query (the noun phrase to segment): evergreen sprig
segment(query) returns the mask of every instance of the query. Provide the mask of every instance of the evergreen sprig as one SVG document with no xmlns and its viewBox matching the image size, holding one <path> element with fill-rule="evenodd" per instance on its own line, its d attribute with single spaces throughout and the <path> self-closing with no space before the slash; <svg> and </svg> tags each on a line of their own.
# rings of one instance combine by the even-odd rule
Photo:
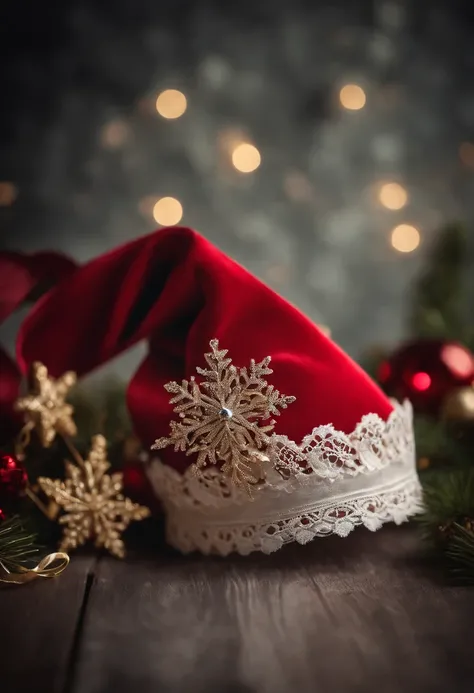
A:
<svg viewBox="0 0 474 693">
<path fill-rule="evenodd" d="M 9 570 L 14 570 L 17 565 L 27 566 L 30 560 L 38 554 L 40 548 L 36 543 L 36 535 L 27 530 L 20 517 L 15 516 L 0 523 L 0 566 L 2 565 Z"/>
<path fill-rule="evenodd" d="M 471 517 L 474 521 L 474 469 L 460 469 L 455 471 L 442 472 L 441 470 L 435 470 L 431 472 L 425 472 L 422 478 L 424 495 L 424 503 L 425 509 L 421 519 L 426 528 L 436 529 L 449 523 L 457 522 L 462 518 Z"/>
<path fill-rule="evenodd" d="M 429 459 L 431 463 L 438 462 L 443 462 L 452 468 L 454 462 L 463 459 L 465 451 L 459 441 L 455 439 L 444 422 L 426 416 L 414 415 L 414 428 L 417 454 L 419 459 L 423 457 Z"/>
<path fill-rule="evenodd" d="M 411 314 L 409 320 L 409 329 L 412 338 L 446 339 L 466 341 L 468 331 L 464 289 L 465 283 L 467 232 L 461 223 L 448 224 L 441 230 L 427 263 L 425 270 L 415 285 L 413 292 Z"/>
<path fill-rule="evenodd" d="M 438 470 L 423 473 L 422 477 L 424 500 L 424 512 L 418 517 L 425 536 L 434 549 L 444 555 L 447 567 L 452 577 L 467 584 L 474 584 L 474 468 L 460 468 L 451 472 L 445 472 Z"/>
<path fill-rule="evenodd" d="M 418 456 L 429 460 L 430 468 L 420 475 L 424 490 L 424 510 L 419 519 L 432 546 L 444 557 L 453 577 L 474 585 L 474 451 L 469 435 L 464 439 L 454 435 L 454 429 L 441 420 L 415 417 L 415 437 Z M 441 229 L 421 276 L 414 286 L 407 331 L 412 339 L 428 339 L 457 340 L 474 349 L 474 326 L 468 323 L 472 316 L 467 309 L 466 278 L 468 251 L 468 231 L 461 223 L 452 223 Z"/>
<path fill-rule="evenodd" d="M 453 532 L 452 537 L 446 552 L 449 568 L 454 579 L 465 584 L 474 585 L 474 531 L 471 531 L 460 525 L 455 523 L 453 527 Z"/>
</svg>

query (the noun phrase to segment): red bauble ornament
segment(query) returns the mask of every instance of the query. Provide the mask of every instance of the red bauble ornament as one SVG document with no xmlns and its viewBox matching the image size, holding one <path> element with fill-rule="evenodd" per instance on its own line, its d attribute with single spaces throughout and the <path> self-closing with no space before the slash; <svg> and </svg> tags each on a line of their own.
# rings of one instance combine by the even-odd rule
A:
<svg viewBox="0 0 474 693">
<path fill-rule="evenodd" d="M 124 494 L 131 498 L 135 502 L 142 504 L 152 509 L 157 503 L 157 499 L 153 492 L 151 485 L 145 472 L 144 463 L 140 461 L 130 461 L 125 463 L 122 471 L 123 475 Z"/>
<path fill-rule="evenodd" d="M 16 457 L 3 453 L 0 457 L 0 501 L 2 504 L 12 502 L 18 499 L 24 491 L 28 482 L 27 474 L 24 466 Z"/>
<path fill-rule="evenodd" d="M 458 343 L 439 340 L 415 341 L 404 345 L 380 366 L 378 376 L 381 384 L 388 394 L 401 399 L 408 398 L 416 410 L 422 413 L 438 414 L 447 396 L 456 389 L 474 383 L 474 356 L 467 348 Z"/>
<path fill-rule="evenodd" d="M 0 523 L 6 519 L 6 515 L 2 509 L 1 507 L 0 509 Z"/>
</svg>

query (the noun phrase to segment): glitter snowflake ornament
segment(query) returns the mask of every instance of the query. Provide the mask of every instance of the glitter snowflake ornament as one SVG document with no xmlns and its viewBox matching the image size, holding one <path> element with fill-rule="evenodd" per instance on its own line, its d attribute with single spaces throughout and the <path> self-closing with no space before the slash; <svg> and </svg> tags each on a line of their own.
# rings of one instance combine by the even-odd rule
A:
<svg viewBox="0 0 474 693">
<path fill-rule="evenodd" d="M 58 434 L 73 437 L 77 434 L 77 429 L 72 416 L 74 411 L 72 406 L 65 401 L 70 388 L 76 383 L 76 374 L 70 370 L 57 379 L 50 377 L 47 368 L 43 363 L 36 362 L 32 364 L 29 378 L 30 384 L 30 390 L 28 394 L 18 398 L 15 405 L 16 410 L 23 413 L 25 424 L 30 430 L 35 430 L 43 447 L 50 447 Z"/>
<path fill-rule="evenodd" d="M 64 533 L 60 547 L 61 551 L 68 551 L 84 544 L 93 538 L 96 547 L 106 549 L 113 555 L 122 559 L 125 554 L 124 542 L 121 537 L 123 532 L 132 521 L 145 519 L 150 513 L 148 508 L 139 505 L 122 496 L 123 482 L 122 473 L 105 474 L 111 465 L 107 459 L 106 439 L 102 436 L 98 435 L 93 438 L 90 453 L 80 466 L 66 462 L 66 477 L 65 481 L 39 477 L 38 483 L 47 496 L 52 498 L 65 513 L 59 518 L 59 523 L 64 525 Z"/>
<path fill-rule="evenodd" d="M 160 450 L 173 443 L 175 451 L 183 451 L 188 455 L 198 455 L 193 467 L 197 473 L 209 465 L 221 465 L 221 469 L 235 484 L 249 489 L 264 478 L 262 463 L 267 459 L 264 454 L 269 442 L 269 434 L 273 429 L 276 422 L 269 417 L 280 414 L 279 409 L 284 409 L 296 398 L 283 395 L 263 378 L 273 372 L 269 367 L 271 356 L 266 357 L 258 363 L 251 359 L 249 368 L 237 368 L 227 356 L 228 350 L 219 349 L 218 339 L 210 341 L 211 352 L 204 355 L 209 368 L 197 368 L 197 373 L 205 379 L 198 384 L 194 376 L 180 384 L 174 381 L 167 384 L 164 388 L 173 395 L 169 404 L 175 404 L 174 411 L 181 419 L 170 423 L 170 436 L 157 439 L 151 449 Z M 264 426 L 258 424 L 265 420 Z"/>
</svg>

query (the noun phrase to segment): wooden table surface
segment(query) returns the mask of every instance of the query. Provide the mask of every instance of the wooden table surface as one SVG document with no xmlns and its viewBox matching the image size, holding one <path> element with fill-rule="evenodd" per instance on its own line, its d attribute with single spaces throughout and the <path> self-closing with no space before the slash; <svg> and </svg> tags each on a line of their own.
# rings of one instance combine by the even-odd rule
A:
<svg viewBox="0 0 474 693">
<path fill-rule="evenodd" d="M 461 693 L 474 692 L 474 589 L 444 586 L 420 559 L 419 540 L 413 527 L 388 527 L 373 534 L 361 528 L 345 539 L 334 537 L 317 540 L 306 546 L 293 545 L 268 557 L 257 555 L 223 559 L 195 556 L 183 557 L 165 548 L 150 558 L 131 557 L 123 563 L 107 557 L 76 555 L 67 571 L 58 580 L 38 581 L 28 586 L 0 589 L 0 693 L 209 693 L 215 692 L 236 693 L 372 693 Z"/>
</svg>

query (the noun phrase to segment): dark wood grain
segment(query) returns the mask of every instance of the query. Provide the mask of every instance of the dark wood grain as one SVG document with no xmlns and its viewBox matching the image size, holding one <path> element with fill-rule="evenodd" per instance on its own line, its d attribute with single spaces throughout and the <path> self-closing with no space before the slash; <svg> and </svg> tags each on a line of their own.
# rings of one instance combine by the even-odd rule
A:
<svg viewBox="0 0 474 693">
<path fill-rule="evenodd" d="M 123 693 L 127 691 L 177 693 L 213 691 L 273 693 L 296 691 L 300 693 L 366 693 L 370 691 L 432 693 L 473 691 L 474 674 L 473 649 L 474 591 L 441 586 L 418 561 L 419 547 L 414 529 L 391 527 L 375 534 L 359 530 L 346 539 L 328 538 L 303 547 L 292 546 L 269 557 L 255 555 L 245 558 L 218 559 L 195 556 L 186 558 L 167 553 L 152 559 L 121 563 L 106 558 L 100 562 L 84 623 L 83 637 L 78 651 L 72 693 Z"/>
<path fill-rule="evenodd" d="M 62 693 L 67 685 L 69 669 L 72 663 L 74 645 L 88 579 L 96 559 L 79 555 L 60 578 L 51 580 L 38 580 L 26 586 L 0 586 L 0 693 Z"/>
</svg>

